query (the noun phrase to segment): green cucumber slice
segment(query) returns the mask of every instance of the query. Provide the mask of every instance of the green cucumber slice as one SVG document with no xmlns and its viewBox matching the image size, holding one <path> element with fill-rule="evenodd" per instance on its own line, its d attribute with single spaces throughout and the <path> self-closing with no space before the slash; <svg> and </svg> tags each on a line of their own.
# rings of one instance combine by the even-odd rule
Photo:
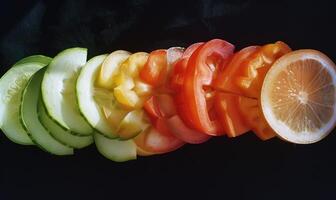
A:
<svg viewBox="0 0 336 200">
<path fill-rule="evenodd" d="M 29 137 L 19 119 L 19 109 L 23 91 L 30 78 L 35 72 L 43 67 L 48 64 L 51 59 L 47 57 L 43 56 L 30 56 L 19 61 L 2 76 L 0 80 L 0 126 L 5 135 L 12 141 L 18 144 L 25 145 L 32 145 L 34 144 Z"/>
<path fill-rule="evenodd" d="M 118 137 L 115 131 L 111 127 L 106 119 L 105 115 L 100 107 L 97 103 L 95 96 L 96 90 L 94 85 L 97 76 L 98 76 L 100 68 L 107 55 L 101 55 L 90 59 L 82 69 L 78 77 L 77 81 L 76 90 L 79 109 L 82 114 L 86 119 L 91 126 L 98 132 L 110 138 L 114 138 Z M 103 92 L 101 95 L 105 95 Z M 113 96 L 113 93 L 110 94 Z"/>
<path fill-rule="evenodd" d="M 71 48 L 61 52 L 52 60 L 47 69 L 43 78 L 42 85 L 42 94 L 43 102 L 50 117 L 66 130 L 71 130 L 71 133 L 75 133 L 79 135 L 87 136 L 92 134 L 93 130 L 81 114 L 77 105 L 76 90 L 76 82 L 80 69 L 86 63 L 87 49 L 81 48 Z"/>
<path fill-rule="evenodd" d="M 53 138 L 40 122 L 38 116 L 37 111 L 38 101 L 41 94 L 40 90 L 42 81 L 46 68 L 42 68 L 32 76 L 27 85 L 23 93 L 22 100 L 20 108 L 20 115 L 22 122 L 27 130 L 28 134 L 35 143 L 42 149 L 52 154 L 59 155 L 69 155 L 73 154 L 73 148 L 68 147 L 62 144 Z"/>
<path fill-rule="evenodd" d="M 30 63 L 40 63 L 46 65 L 47 65 L 51 62 L 52 58 L 42 55 L 31 55 L 33 56 L 29 56 L 24 58 L 20 60 L 16 63 L 13 65 L 16 66 L 21 64 Z"/>
<path fill-rule="evenodd" d="M 73 148 L 80 149 L 88 146 L 93 143 L 93 137 L 91 136 L 78 136 L 71 134 L 69 130 L 65 130 L 61 127 L 54 121 L 48 115 L 44 105 L 41 97 L 38 102 L 38 106 L 37 110 L 39 119 L 42 125 L 49 131 L 50 135 L 63 144 Z"/>
<path fill-rule="evenodd" d="M 98 133 L 95 133 L 94 136 L 95 143 L 98 150 L 103 156 L 113 161 L 118 162 L 122 162 L 130 160 L 135 160 L 137 156 L 137 152 L 136 154 L 137 149 L 136 144 L 131 140 L 121 141 L 107 138 L 102 135 Z"/>
</svg>

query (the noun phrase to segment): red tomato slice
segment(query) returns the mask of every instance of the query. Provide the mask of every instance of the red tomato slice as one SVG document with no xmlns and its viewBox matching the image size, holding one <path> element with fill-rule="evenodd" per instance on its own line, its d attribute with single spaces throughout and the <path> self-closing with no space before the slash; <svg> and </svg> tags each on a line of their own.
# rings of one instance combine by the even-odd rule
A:
<svg viewBox="0 0 336 200">
<path fill-rule="evenodd" d="M 178 115 L 174 115 L 167 120 L 167 123 L 169 128 L 175 136 L 184 141 L 191 144 L 199 144 L 204 142 L 210 139 L 211 137 L 212 136 L 193 130 L 186 126 L 179 116 Z"/>
<path fill-rule="evenodd" d="M 241 89 L 237 84 L 235 78 L 236 77 L 241 76 L 242 71 L 239 69 L 247 65 L 250 56 L 256 52 L 261 48 L 258 46 L 251 46 L 245 48 L 234 54 L 234 55 L 230 62 L 227 63 L 227 65 L 221 65 L 218 71 L 217 76 L 214 81 L 214 87 L 219 90 L 230 93 L 242 95 L 241 90 Z"/>
<path fill-rule="evenodd" d="M 185 144 L 184 142 L 174 136 L 170 131 L 166 124 L 162 118 L 158 118 L 155 125 L 155 129 L 154 127 L 148 129 L 134 138 L 134 140 L 137 146 L 141 149 L 147 152 L 152 152 L 156 154 L 160 154 L 170 152 L 175 150 L 179 148 Z"/>
<path fill-rule="evenodd" d="M 185 49 L 182 47 L 170 47 L 167 51 L 167 63 L 168 67 L 171 67 L 175 62 L 181 58 L 184 53 Z"/>
<path fill-rule="evenodd" d="M 280 41 L 273 44 L 268 44 L 261 47 L 257 46 L 252 46 L 245 48 L 238 52 L 228 64 L 222 66 L 214 82 L 214 87 L 224 92 L 228 92 L 242 95 L 247 97 L 254 98 L 260 98 L 260 94 L 263 81 L 267 72 L 273 63 L 279 58 L 283 55 L 291 51 L 290 47 L 286 44 Z"/>
<path fill-rule="evenodd" d="M 153 152 L 149 152 L 142 149 L 138 146 L 137 147 L 137 155 L 140 156 L 151 156 L 157 154 Z"/>
<path fill-rule="evenodd" d="M 168 118 L 176 114 L 176 110 L 175 106 L 174 101 L 171 95 L 165 94 L 156 94 L 158 95 L 154 95 L 147 100 L 144 104 L 144 108 L 145 110 L 148 114 L 150 118 Z"/>
<path fill-rule="evenodd" d="M 189 58 L 195 50 L 205 43 L 195 43 L 188 47 L 184 52 L 181 58 L 177 61 L 175 63 L 173 66 L 171 75 L 170 80 L 168 84 L 170 88 L 174 90 L 175 92 L 179 92 L 179 91 L 183 84 L 185 71 L 186 71 L 187 63 Z"/>
<path fill-rule="evenodd" d="M 162 49 L 158 50 L 156 50 L 150 53 L 146 63 L 142 69 L 140 71 L 139 75 L 142 80 L 146 83 L 151 85 L 155 87 L 157 87 L 163 84 L 166 78 L 167 74 L 168 67 L 167 64 L 167 51 Z"/>
<path fill-rule="evenodd" d="M 174 100 L 172 96 L 167 94 L 158 94 L 160 95 L 156 95 L 158 107 L 160 112 L 161 117 L 164 118 L 168 118 L 176 114 L 177 113 L 175 103 L 174 105 Z"/>
<path fill-rule="evenodd" d="M 203 43 L 195 43 L 188 47 L 185 51 L 180 60 L 175 63 L 172 70 L 172 75 L 170 81 L 170 86 L 174 91 L 175 104 L 177 109 L 178 114 L 182 120 L 189 127 L 193 126 L 190 124 L 192 124 L 188 115 L 189 111 L 188 110 L 188 106 L 184 103 L 186 103 L 183 91 L 182 90 L 184 82 L 185 74 L 187 66 L 188 61 L 193 52 L 194 52 L 203 45 L 205 44 Z M 201 138 L 203 138 L 203 135 L 200 135 Z"/>
<path fill-rule="evenodd" d="M 285 54 L 291 51 L 290 47 L 286 44 L 280 41 L 273 44 L 269 44 L 262 46 L 260 50 L 252 55 L 248 63 L 247 67 L 240 69 L 244 75 L 237 77 L 236 81 L 237 81 L 238 85 L 245 96 L 255 98 L 260 98 L 261 88 L 266 74 L 274 62 L 279 58 Z"/>
<path fill-rule="evenodd" d="M 244 97 L 240 97 L 242 98 L 239 98 L 239 108 L 246 122 L 251 128 L 254 133 L 261 139 L 263 140 L 267 140 L 274 137 L 276 134 L 268 124 L 261 110 L 261 108 L 259 104 L 257 99 L 248 98 Z"/>
<path fill-rule="evenodd" d="M 153 124 L 155 125 L 158 118 L 162 118 L 161 119 L 160 123 L 166 123 L 169 129 L 176 137 L 185 142 L 193 144 L 198 144 L 206 141 L 211 137 L 203 133 L 198 132 L 187 127 L 176 113 L 175 105 L 171 96 L 162 94 L 163 95 L 156 95 L 151 97 L 145 104 L 144 109 L 149 115 Z"/>
<path fill-rule="evenodd" d="M 160 111 L 157 104 L 157 98 L 156 100 L 155 96 L 150 97 L 144 104 L 144 107 L 143 107 L 146 112 L 148 115 L 153 125 L 154 123 L 155 125 L 155 123 L 157 119 L 157 118 L 161 117 Z"/>
<path fill-rule="evenodd" d="M 185 105 L 188 109 L 188 116 L 191 122 L 192 128 L 210 135 L 222 135 L 223 133 L 221 125 L 216 117 L 210 117 L 214 115 L 208 112 L 213 109 L 207 104 L 207 96 L 212 92 L 210 87 L 212 83 L 214 73 L 218 65 L 225 63 L 233 53 L 234 47 L 233 45 L 223 40 L 218 39 L 214 39 L 199 47 L 191 56 L 188 61 L 186 72 L 185 71 L 184 84 L 182 90 L 184 97 Z"/>
<path fill-rule="evenodd" d="M 202 44 L 203 46 L 204 42 L 197 42 L 199 43 L 195 43 L 189 46 L 184 52 L 182 56 L 182 59 L 189 59 L 190 57 L 196 49 L 198 49 Z"/>
<path fill-rule="evenodd" d="M 235 137 L 243 134 L 249 131 L 251 129 L 250 128 L 246 122 L 239 109 L 239 99 L 243 97 L 236 95 L 233 94 L 216 92 L 214 103 L 215 108 L 218 117 L 223 126 L 225 132 L 228 136 L 229 137 Z"/>
</svg>

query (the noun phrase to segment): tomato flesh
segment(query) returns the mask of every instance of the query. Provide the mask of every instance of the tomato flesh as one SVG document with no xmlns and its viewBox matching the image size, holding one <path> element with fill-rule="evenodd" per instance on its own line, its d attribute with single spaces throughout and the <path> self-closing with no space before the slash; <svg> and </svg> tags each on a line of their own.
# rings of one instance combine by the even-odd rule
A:
<svg viewBox="0 0 336 200">
<path fill-rule="evenodd" d="M 234 54 L 233 58 L 226 64 L 221 65 L 218 71 L 217 76 L 213 84 L 216 89 L 221 91 L 224 92 L 235 94 L 244 95 L 241 93 L 241 89 L 238 85 L 237 80 L 236 82 L 236 77 L 240 77 L 243 76 L 243 70 L 241 70 L 241 68 L 245 68 L 251 55 L 252 55 L 260 49 L 260 47 L 258 46 L 251 46 L 245 48 Z"/>
<path fill-rule="evenodd" d="M 150 118 L 155 127 L 159 129 L 157 126 L 164 127 L 168 128 L 171 133 L 176 137 L 182 141 L 189 143 L 200 143 L 207 140 L 211 137 L 203 133 L 198 132 L 187 127 L 180 118 L 177 114 L 177 108 L 179 104 L 176 104 L 176 100 L 175 96 L 180 92 L 180 88 L 182 87 L 187 58 L 189 58 L 192 52 L 203 43 L 198 43 L 192 45 L 186 49 L 183 53 L 179 52 L 179 58 L 177 57 L 174 58 L 175 62 L 171 62 L 169 71 L 170 71 L 167 75 L 166 81 L 160 86 L 155 89 L 155 93 L 149 100 L 145 102 L 144 107 Z"/>
<path fill-rule="evenodd" d="M 201 143 L 206 141 L 211 137 L 203 133 L 198 132 L 187 127 L 176 113 L 174 102 L 172 102 L 172 97 L 169 95 L 153 95 L 145 104 L 144 109 L 148 114 L 152 122 L 152 124 L 157 125 L 158 118 L 160 121 L 159 123 L 162 128 L 164 122 L 165 123 L 165 127 L 169 128 L 170 132 L 179 139 L 183 141 L 188 143 L 195 144 Z"/>
<path fill-rule="evenodd" d="M 175 103 L 178 114 L 183 121 L 188 127 L 192 127 L 190 119 L 188 115 L 190 113 L 186 104 L 185 98 L 184 94 L 182 90 L 184 82 L 185 74 L 187 66 L 188 61 L 193 52 L 204 44 L 205 43 L 195 43 L 186 49 L 180 60 L 177 61 L 173 67 L 172 71 L 172 75 L 168 84 L 169 84 L 170 88 L 174 90 L 174 95 Z M 200 137 L 204 137 L 201 134 Z"/>
<path fill-rule="evenodd" d="M 276 136 L 275 132 L 272 129 L 268 124 L 261 110 L 260 104 L 259 103 L 257 99 L 248 98 L 244 97 L 240 97 L 242 98 L 239 98 L 239 107 L 240 111 L 244 118 L 246 122 L 251 128 L 254 133 L 261 139 L 263 140 L 267 140 L 272 138 Z"/>
<path fill-rule="evenodd" d="M 157 118 L 155 126 L 148 129 L 136 137 L 135 138 L 134 140 L 137 146 L 141 149 L 147 152 L 155 153 L 156 154 L 160 154 L 170 152 L 175 150 L 179 148 L 185 144 L 185 143 L 174 136 L 170 131 L 166 124 L 162 118 Z"/>
<path fill-rule="evenodd" d="M 154 122 L 155 124 L 156 119 L 160 117 L 161 117 L 161 116 L 157 103 L 157 98 L 156 100 L 155 96 L 150 97 L 144 104 L 144 108 L 143 106 L 144 109 L 147 113 L 153 124 Z"/>
<path fill-rule="evenodd" d="M 217 77 L 214 82 L 214 86 L 218 89 L 224 92 L 228 92 L 237 94 L 252 98 L 260 98 L 260 94 L 263 81 L 267 72 L 275 61 L 283 55 L 291 51 L 290 47 L 286 44 L 280 41 L 273 44 L 268 44 L 261 47 L 257 46 L 251 46 L 243 49 L 234 55 L 233 59 L 226 65 L 222 65 Z"/>
<path fill-rule="evenodd" d="M 191 144 L 199 144 L 204 142 L 210 139 L 212 137 L 211 136 L 197 131 L 189 128 L 185 124 L 182 120 L 178 115 L 175 115 L 167 119 L 167 123 L 170 129 L 175 136 L 184 141 Z"/>
<path fill-rule="evenodd" d="M 179 92 L 183 84 L 184 80 L 185 73 L 187 65 L 188 60 L 194 51 L 204 44 L 205 43 L 199 42 L 201 43 L 197 43 L 193 44 L 186 49 L 182 55 L 182 57 L 177 61 L 175 63 L 173 67 L 172 72 L 169 83 L 168 82 L 169 87 L 173 89 L 176 92 L 174 93 Z"/>
<path fill-rule="evenodd" d="M 232 94 L 226 93 L 217 92 L 215 96 L 215 105 L 214 105 L 219 119 L 223 126 L 224 130 L 228 137 L 236 137 L 243 134 L 249 132 L 250 128 L 246 122 L 239 109 L 239 103 L 241 96 Z"/>
<path fill-rule="evenodd" d="M 248 68 L 244 68 L 244 76 L 238 77 L 237 81 L 244 95 L 248 97 L 256 98 L 260 98 L 261 88 L 266 74 L 274 62 L 279 58 L 285 54 L 291 51 L 287 44 L 281 42 L 277 42 L 273 44 L 268 44 L 262 47 L 258 52 L 253 55 L 248 64 Z"/>
<path fill-rule="evenodd" d="M 140 156 L 151 156 L 157 154 L 155 152 L 151 152 L 143 150 L 143 149 L 138 146 L 137 147 L 137 155 Z"/>
<path fill-rule="evenodd" d="M 154 87 L 158 87 L 164 83 L 166 76 L 168 72 L 167 59 L 167 51 L 162 49 L 158 50 L 156 50 L 150 53 L 148 58 L 147 61 L 144 66 L 141 70 L 139 75 L 142 80 L 146 83 L 151 85 Z"/>
<path fill-rule="evenodd" d="M 233 45 L 223 40 L 218 39 L 214 39 L 198 47 L 192 54 L 188 61 L 182 89 L 184 96 L 185 105 L 189 111 L 188 116 L 190 119 L 191 127 L 201 132 L 214 136 L 223 135 L 223 130 L 221 124 L 216 117 L 210 118 L 211 114 L 208 112 L 212 110 L 207 103 L 207 94 L 204 89 L 205 86 L 211 86 L 214 73 L 218 65 L 225 63 L 233 53 L 234 47 Z"/>
</svg>

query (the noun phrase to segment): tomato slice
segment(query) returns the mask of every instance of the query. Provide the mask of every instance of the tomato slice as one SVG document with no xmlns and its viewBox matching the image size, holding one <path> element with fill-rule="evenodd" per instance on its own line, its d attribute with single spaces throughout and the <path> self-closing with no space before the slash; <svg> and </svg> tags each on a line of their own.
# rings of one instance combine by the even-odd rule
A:
<svg viewBox="0 0 336 200">
<path fill-rule="evenodd" d="M 208 97 L 212 97 L 211 85 L 213 80 L 213 76 L 216 69 L 220 64 L 226 63 L 232 54 L 233 54 L 234 46 L 226 41 L 218 39 L 214 39 L 198 47 L 192 54 L 188 61 L 183 83 L 182 92 L 184 96 L 185 105 L 188 109 L 188 116 L 191 122 L 192 128 L 210 135 L 218 136 L 223 134 L 222 126 L 218 120 L 212 112 L 212 109 L 208 103 Z"/>
<path fill-rule="evenodd" d="M 169 85 L 174 91 L 175 104 L 177 108 L 178 115 L 174 115 L 166 120 L 171 130 L 175 135 L 175 136 L 184 141 L 191 144 L 197 144 L 202 143 L 208 140 L 210 136 L 201 132 L 191 129 L 184 123 L 189 121 L 187 108 L 185 105 L 183 93 L 181 93 L 181 89 L 183 85 L 184 78 L 187 65 L 189 58 L 195 50 L 205 43 L 195 43 L 188 47 L 185 51 L 180 59 L 174 65 L 172 69 L 172 75 L 170 79 Z M 183 117 L 183 120 L 180 118 Z"/>
<path fill-rule="evenodd" d="M 177 113 L 175 104 L 172 96 L 168 94 L 158 94 L 157 96 L 156 94 L 157 104 L 159 109 L 160 115 L 163 118 L 168 118 L 176 114 Z"/>
<path fill-rule="evenodd" d="M 142 80 L 146 83 L 152 85 L 153 87 L 157 87 L 161 86 L 164 82 L 166 78 L 168 72 L 167 59 L 167 51 L 162 49 L 158 50 L 156 50 L 150 53 L 148 58 L 147 61 L 144 66 L 140 71 L 139 75 Z"/>
<path fill-rule="evenodd" d="M 169 128 L 176 137 L 188 143 L 193 144 L 199 144 L 204 142 L 210 139 L 212 137 L 211 136 L 197 131 L 189 128 L 185 124 L 182 120 L 178 115 L 175 115 L 166 120 Z"/>
<path fill-rule="evenodd" d="M 243 134 L 249 131 L 251 129 L 250 128 L 246 122 L 239 109 L 239 99 L 244 97 L 240 97 L 242 96 L 226 93 L 216 92 L 214 103 L 215 108 L 218 117 L 223 126 L 224 130 L 228 137 L 235 137 Z"/>
<path fill-rule="evenodd" d="M 251 46 L 245 48 L 234 54 L 233 58 L 226 64 L 228 65 L 221 65 L 217 73 L 217 75 L 215 79 L 213 84 L 216 89 L 224 92 L 242 95 L 241 90 L 241 89 L 237 84 L 235 78 L 241 76 L 242 76 L 242 71 L 239 69 L 246 67 L 246 66 L 251 55 L 252 55 L 260 49 L 260 47 L 258 46 Z"/>
<path fill-rule="evenodd" d="M 214 82 L 214 87 L 224 92 L 228 92 L 242 95 L 247 97 L 254 98 L 260 98 L 260 94 L 263 81 L 267 72 L 274 62 L 283 55 L 291 51 L 290 47 L 286 44 L 280 41 L 273 44 L 268 44 L 261 47 L 257 46 L 251 46 L 243 49 L 237 53 L 235 55 L 231 61 L 226 65 L 222 65 L 219 73 Z"/>
<path fill-rule="evenodd" d="M 260 104 L 259 104 L 257 99 L 248 98 L 244 97 L 240 97 L 239 100 L 239 107 L 240 111 L 244 118 L 246 122 L 251 128 L 254 133 L 261 139 L 263 140 L 267 140 L 274 137 L 276 134 L 268 124 L 261 110 Z"/>
<path fill-rule="evenodd" d="M 186 49 L 180 60 L 175 63 L 170 81 L 170 88 L 172 88 L 175 92 L 175 105 L 177 106 L 177 110 L 178 114 L 186 125 L 188 125 L 188 127 L 192 127 L 192 124 L 188 115 L 189 111 L 188 112 L 188 108 L 186 105 L 184 94 L 182 90 L 184 82 L 185 74 L 187 68 L 187 64 L 189 59 L 193 52 L 194 52 L 203 45 L 205 44 L 201 42 L 202 43 L 197 43 L 193 44 Z M 204 137 L 201 134 L 200 137 Z"/>
<path fill-rule="evenodd" d="M 198 144 L 206 141 L 211 137 L 203 133 L 198 132 L 187 127 L 176 113 L 175 105 L 171 96 L 166 94 L 162 94 L 160 95 L 155 95 L 150 98 L 144 105 L 145 110 L 148 114 L 151 120 L 152 124 L 156 124 L 159 117 L 160 121 L 162 127 L 162 123 L 167 123 L 166 124 L 169 129 L 176 137 L 185 142 L 192 144 Z"/>
<path fill-rule="evenodd" d="M 155 124 L 156 119 L 161 117 L 161 112 L 160 114 L 159 106 L 157 104 L 157 98 L 156 100 L 155 96 L 150 97 L 144 104 L 144 107 L 143 107 L 145 111 L 146 111 L 148 115 L 151 120 L 152 124 Z"/>
<path fill-rule="evenodd" d="M 140 156 L 151 156 L 157 154 L 154 152 L 150 152 L 142 149 L 141 147 L 137 146 L 137 155 Z"/>
<path fill-rule="evenodd" d="M 154 119 L 151 121 L 156 121 L 157 118 L 168 118 L 176 114 L 176 110 L 173 98 L 170 95 L 166 94 L 158 94 L 150 97 L 144 104 L 144 108 L 147 113 L 151 119 Z"/>
<path fill-rule="evenodd" d="M 243 68 L 242 71 L 244 75 L 240 77 L 237 77 L 238 86 L 240 87 L 244 95 L 248 97 L 256 98 L 260 98 L 261 88 L 266 74 L 274 62 L 279 58 L 285 54 L 291 51 L 290 47 L 286 44 L 280 41 L 273 44 L 269 44 L 265 45 L 257 52 L 252 56 L 248 64 L 248 68 Z"/>
<path fill-rule="evenodd" d="M 179 60 L 175 62 L 174 66 L 173 64 L 172 72 L 170 77 L 170 81 L 168 83 L 169 87 L 175 91 L 175 92 L 179 92 L 183 84 L 184 78 L 188 60 L 194 51 L 202 45 L 205 43 L 199 42 L 201 43 L 197 43 L 193 44 L 186 49 Z"/>
<path fill-rule="evenodd" d="M 158 133 L 162 132 L 167 134 L 168 133 L 172 134 L 182 141 L 189 143 L 199 143 L 207 141 L 210 137 L 210 136 L 201 132 L 191 129 L 185 125 L 183 121 L 177 114 L 176 108 L 179 107 L 182 112 L 182 108 L 186 119 L 188 119 L 186 108 L 187 108 L 184 104 L 185 102 L 178 103 L 178 99 L 183 99 L 184 97 L 181 89 L 183 85 L 185 73 L 189 57 L 190 57 L 195 50 L 203 45 L 205 43 L 197 43 L 192 45 L 188 48 L 186 50 L 179 59 L 175 58 L 175 62 L 171 62 L 171 72 L 165 74 L 171 76 L 163 79 L 166 80 L 171 80 L 167 82 L 165 81 L 160 85 L 156 85 L 155 93 L 149 100 L 144 103 L 144 108 L 149 115 L 153 124 L 156 129 Z M 174 91 L 168 90 L 173 89 Z"/>
<path fill-rule="evenodd" d="M 168 153 L 177 149 L 184 145 L 185 143 L 173 135 L 162 118 L 158 118 L 155 125 L 155 129 L 154 127 L 149 128 L 145 131 L 137 136 L 134 140 L 137 146 L 144 151 L 153 153 L 158 154 Z"/>
</svg>

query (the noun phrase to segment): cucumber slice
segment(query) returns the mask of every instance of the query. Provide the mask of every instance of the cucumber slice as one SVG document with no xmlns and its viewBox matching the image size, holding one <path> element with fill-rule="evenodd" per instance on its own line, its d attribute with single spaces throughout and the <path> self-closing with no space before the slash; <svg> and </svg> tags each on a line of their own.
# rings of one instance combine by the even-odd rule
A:
<svg viewBox="0 0 336 200">
<path fill-rule="evenodd" d="M 47 65 L 51 62 L 52 58 L 42 55 L 33 55 L 22 59 L 16 63 L 15 62 L 14 66 L 27 63 L 40 63 L 46 65 Z"/>
<path fill-rule="evenodd" d="M 96 133 L 95 132 L 94 137 L 95 143 L 98 150 L 103 156 L 113 161 L 118 162 L 122 162 L 130 160 L 135 160 L 136 158 L 137 152 L 137 148 L 133 140 L 120 141 L 107 138 L 100 134 Z"/>
<path fill-rule="evenodd" d="M 23 59 L 18 62 L 3 75 L 0 80 L 0 125 L 2 130 L 7 137 L 12 141 L 19 144 L 24 145 L 30 145 L 34 144 L 29 137 L 19 119 L 19 108 L 22 96 L 22 93 L 27 83 L 30 78 L 35 72 L 43 67 L 48 64 L 51 59 L 47 57 L 43 56 L 32 56 Z"/>
<path fill-rule="evenodd" d="M 63 51 L 56 56 L 51 62 L 48 67 L 43 78 L 42 85 L 42 94 L 43 102 L 50 117 L 66 130 L 71 130 L 71 133 L 75 133 L 79 135 L 87 136 L 92 134 L 93 130 L 81 114 L 77 105 L 76 90 L 76 81 L 82 66 L 86 63 L 87 49 L 81 48 L 72 48 Z"/>
<path fill-rule="evenodd" d="M 46 68 L 42 68 L 32 76 L 27 85 L 23 93 L 22 100 L 20 108 L 20 116 L 23 123 L 29 135 L 34 142 L 42 149 L 50 153 L 57 155 L 69 155 L 73 154 L 73 148 L 68 147 L 62 144 L 56 140 L 49 134 L 48 130 L 43 127 L 38 118 L 37 110 L 38 100 L 39 100 L 41 84 Z"/>
<path fill-rule="evenodd" d="M 77 81 L 76 89 L 79 108 L 81 112 L 91 126 L 98 132 L 110 138 L 114 138 L 118 137 L 115 131 L 111 127 L 106 119 L 105 115 L 100 107 L 97 103 L 94 95 L 99 95 L 99 90 L 96 94 L 96 90 L 94 84 L 97 76 L 98 76 L 101 66 L 107 55 L 101 55 L 93 58 L 88 61 L 81 71 Z M 105 95 L 104 91 L 101 91 L 101 95 Z M 111 97 L 114 95 L 111 93 Z"/>
<path fill-rule="evenodd" d="M 41 98 L 40 97 L 38 104 L 38 111 L 37 109 L 39 119 L 42 125 L 48 130 L 49 130 L 50 135 L 63 144 L 73 148 L 80 149 L 88 146 L 93 143 L 93 137 L 91 136 L 77 136 L 72 134 L 65 130 L 49 117 L 46 110 Z"/>
</svg>

